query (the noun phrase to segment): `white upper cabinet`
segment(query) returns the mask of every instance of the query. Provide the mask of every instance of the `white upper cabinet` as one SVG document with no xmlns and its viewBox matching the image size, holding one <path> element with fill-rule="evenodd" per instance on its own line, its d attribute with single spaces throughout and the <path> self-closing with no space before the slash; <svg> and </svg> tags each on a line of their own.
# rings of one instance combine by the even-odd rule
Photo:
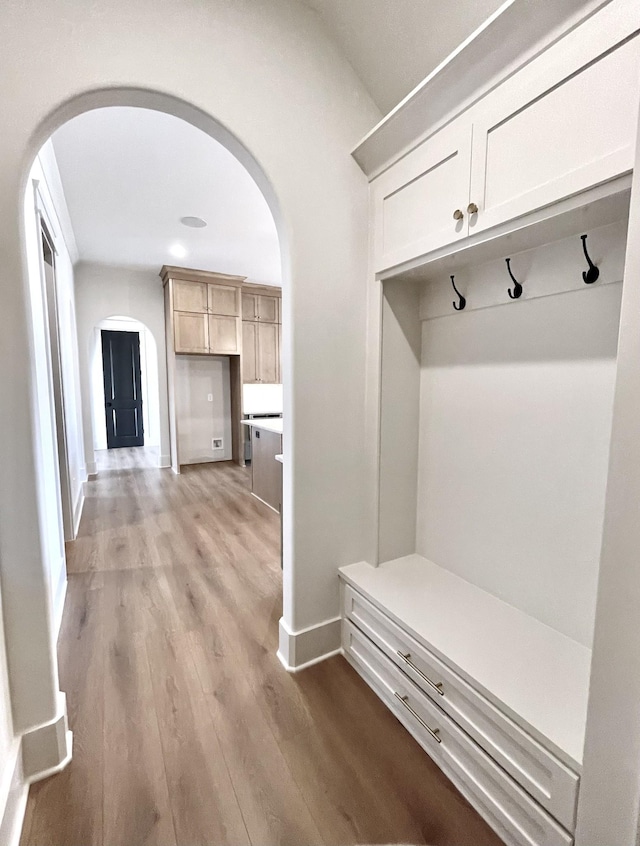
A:
<svg viewBox="0 0 640 846">
<path fill-rule="evenodd" d="M 470 170 L 472 133 L 470 124 L 465 121 L 456 121 L 424 143 L 372 183 L 372 195 L 375 235 L 375 262 L 377 270 L 388 268 L 438 247 L 466 237 L 468 233 L 469 176 Z"/>
<path fill-rule="evenodd" d="M 544 207 L 633 170 L 640 64 L 640 48 L 637 37 L 622 43 L 602 56 L 602 47 L 625 36 L 623 20 L 614 18 L 609 32 L 598 26 L 598 16 L 564 39 L 505 83 L 479 106 L 474 119 L 470 198 L 480 209 L 470 224 L 470 232 L 480 231 Z"/>
<path fill-rule="evenodd" d="M 465 111 L 371 181 L 375 272 L 384 272 L 437 251 L 438 255 L 457 251 L 467 237 L 503 225 L 619 177 L 633 169 L 640 74 L 640 5 L 627 0 L 614 0 L 499 84 Z"/>
</svg>

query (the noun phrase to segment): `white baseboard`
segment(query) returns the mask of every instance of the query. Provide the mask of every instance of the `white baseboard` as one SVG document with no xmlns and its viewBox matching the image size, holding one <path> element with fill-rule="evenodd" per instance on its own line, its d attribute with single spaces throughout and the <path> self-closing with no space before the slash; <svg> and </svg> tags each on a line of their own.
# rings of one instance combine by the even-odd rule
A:
<svg viewBox="0 0 640 846">
<path fill-rule="evenodd" d="M 22 763 L 24 770 L 24 780 L 30 784 L 61 771 L 71 761 L 72 751 L 72 733 L 68 727 L 66 703 L 66 698 L 64 692 L 58 692 L 58 715 L 51 720 L 24 733 L 22 737 Z"/>
<path fill-rule="evenodd" d="M 279 623 L 279 649 L 277 655 L 280 661 L 288 672 L 297 672 L 341 653 L 341 618 L 337 617 L 298 631 L 293 631 L 282 617 Z"/>
<path fill-rule="evenodd" d="M 82 484 L 75 504 L 73 518 L 73 525 L 74 539 L 77 537 L 81 518 L 85 501 L 85 492 L 84 487 L 87 482 L 83 482 Z"/>
<path fill-rule="evenodd" d="M 5 846 L 18 846 L 23 825 L 29 786 L 24 778 L 22 768 L 21 743 L 20 739 L 16 739 L 5 762 L 4 770 L 0 775 L 0 845 Z"/>
<path fill-rule="evenodd" d="M 158 458 L 158 467 L 162 469 L 171 467 L 171 455 L 164 455 L 160 454 Z"/>
<path fill-rule="evenodd" d="M 277 514 L 281 513 L 274 507 L 256 494 L 255 494 L 252 490 L 251 495 L 263 504 L 269 508 Z"/>
<path fill-rule="evenodd" d="M 316 658 L 297 666 L 291 666 L 287 664 L 280 650 L 276 653 L 277 657 L 284 668 L 287 672 L 295 674 L 315 665 L 325 661 L 335 656 L 343 654 L 343 649 L 339 648 L 334 651 L 324 654 Z"/>
</svg>

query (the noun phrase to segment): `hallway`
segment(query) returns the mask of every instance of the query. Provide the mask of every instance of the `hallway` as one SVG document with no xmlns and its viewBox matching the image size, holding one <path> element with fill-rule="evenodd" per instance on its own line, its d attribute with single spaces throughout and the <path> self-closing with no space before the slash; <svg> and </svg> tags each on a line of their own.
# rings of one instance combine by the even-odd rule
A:
<svg viewBox="0 0 640 846">
<path fill-rule="evenodd" d="M 97 479 L 90 481 L 78 540 L 68 545 L 68 592 L 59 644 L 62 689 L 67 693 L 75 756 L 65 771 L 31 788 L 21 846 L 191 846 L 216 844 L 266 846 L 270 844 L 430 843 L 451 846 L 498 846 L 495 836 L 341 656 L 296 675 L 286 674 L 276 657 L 281 591 L 278 517 L 248 494 L 248 473 L 230 463 L 188 467 L 181 476 L 148 467 L 136 449 L 104 454 Z"/>
</svg>

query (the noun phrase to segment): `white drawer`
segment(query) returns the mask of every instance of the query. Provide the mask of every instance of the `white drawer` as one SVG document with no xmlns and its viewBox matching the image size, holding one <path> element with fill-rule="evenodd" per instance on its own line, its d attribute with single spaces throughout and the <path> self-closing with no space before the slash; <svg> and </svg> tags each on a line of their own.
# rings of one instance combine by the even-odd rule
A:
<svg viewBox="0 0 640 846">
<path fill-rule="evenodd" d="M 508 846 L 571 846 L 573 838 L 559 825 L 463 731 L 425 696 L 359 629 L 343 619 L 343 647 L 347 659 L 387 705 L 395 715 Z"/>
<path fill-rule="evenodd" d="M 579 779 L 579 775 L 574 772 L 432 653 L 416 641 L 365 598 L 345 583 L 343 589 L 343 614 L 362 631 L 417 685 L 448 714 L 535 799 L 569 830 L 574 831 Z"/>
</svg>

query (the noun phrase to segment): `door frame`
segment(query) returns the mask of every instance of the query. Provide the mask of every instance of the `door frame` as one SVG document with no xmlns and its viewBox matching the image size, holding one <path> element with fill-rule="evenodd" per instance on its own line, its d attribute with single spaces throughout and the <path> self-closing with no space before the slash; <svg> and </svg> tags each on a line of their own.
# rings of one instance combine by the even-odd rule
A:
<svg viewBox="0 0 640 846">
<path fill-rule="evenodd" d="M 35 193 L 41 291 L 42 301 L 45 308 L 45 323 L 47 358 L 47 368 L 53 402 L 51 409 L 51 423 L 56 443 L 58 478 L 60 490 L 60 520 L 65 543 L 76 538 L 74 506 L 71 493 L 71 480 L 66 421 L 64 380 L 60 356 L 61 345 L 58 312 L 58 298 L 56 273 L 57 247 L 57 235 L 43 197 L 37 185 Z M 52 256 L 51 273 L 47 272 L 43 241 L 45 240 Z"/>
<path fill-rule="evenodd" d="M 135 335 L 137 339 L 137 350 L 136 373 L 134 373 L 134 390 L 139 395 L 140 417 L 139 427 L 140 427 L 142 443 L 134 446 L 145 447 L 145 417 L 142 360 L 142 349 L 141 334 L 138 329 L 110 329 L 102 327 L 99 331 L 100 335 L 100 346 L 102 365 L 103 407 L 106 429 L 107 449 L 121 448 L 115 445 L 110 445 L 110 428 L 108 420 L 107 409 L 110 405 L 107 398 L 107 375 L 105 367 L 105 333 L 113 335 Z"/>
</svg>

